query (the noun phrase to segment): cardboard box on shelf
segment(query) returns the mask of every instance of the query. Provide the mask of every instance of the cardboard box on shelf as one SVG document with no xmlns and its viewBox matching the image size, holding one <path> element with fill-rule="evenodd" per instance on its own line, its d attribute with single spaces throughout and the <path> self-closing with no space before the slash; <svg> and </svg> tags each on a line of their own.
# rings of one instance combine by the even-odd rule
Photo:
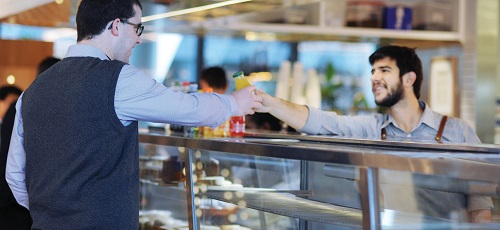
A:
<svg viewBox="0 0 500 230">
<path fill-rule="evenodd" d="M 382 11 L 385 4 L 381 1 L 348 1 L 346 9 L 346 26 L 351 27 L 357 27 L 378 28 L 382 28 Z"/>
<path fill-rule="evenodd" d="M 414 6 L 414 18 L 413 28 L 417 30 L 424 30 L 447 31 L 452 31 L 452 17 L 453 13 L 451 9 L 451 4 L 450 0 L 436 0 L 434 1 L 425 1 L 418 4 Z"/>
</svg>

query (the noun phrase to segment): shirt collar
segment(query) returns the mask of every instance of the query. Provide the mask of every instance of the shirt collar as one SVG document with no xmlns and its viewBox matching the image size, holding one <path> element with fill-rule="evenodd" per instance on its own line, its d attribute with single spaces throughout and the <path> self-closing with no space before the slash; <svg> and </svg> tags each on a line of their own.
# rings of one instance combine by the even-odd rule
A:
<svg viewBox="0 0 500 230">
<path fill-rule="evenodd" d="M 440 119 L 436 115 L 425 102 L 419 100 L 419 105 L 423 112 L 422 116 L 416 128 L 415 129 L 421 126 L 421 124 L 425 124 L 430 127 L 434 129 L 438 130 L 440 123 Z M 390 124 L 392 123 L 395 127 L 399 127 L 398 126 L 394 119 L 390 114 L 391 113 L 387 113 L 386 112 L 384 121 L 381 127 L 381 128 L 385 128 Z"/>
<path fill-rule="evenodd" d="M 423 112 L 421 120 L 418 126 L 422 125 L 420 124 L 425 124 L 430 127 L 438 131 L 441 120 L 441 117 L 438 117 L 436 112 L 435 114 L 430 107 L 424 102 L 423 101 L 419 101 L 419 104 L 420 106 L 423 110 Z"/>
<path fill-rule="evenodd" d="M 67 53 L 66 52 L 66 57 L 93 57 L 98 58 L 102 60 L 111 60 L 106 56 L 107 55 L 97 48 L 93 46 L 81 44 L 77 44 L 69 47 Z"/>
</svg>

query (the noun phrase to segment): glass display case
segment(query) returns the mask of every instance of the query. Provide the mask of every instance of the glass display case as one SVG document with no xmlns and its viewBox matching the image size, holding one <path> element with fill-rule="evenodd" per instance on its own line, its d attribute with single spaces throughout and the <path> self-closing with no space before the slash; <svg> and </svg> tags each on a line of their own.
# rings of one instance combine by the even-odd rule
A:
<svg viewBox="0 0 500 230">
<path fill-rule="evenodd" d="M 146 133 L 140 133 L 141 204 L 140 219 L 142 229 L 500 229 L 500 223 L 495 222 L 498 206 L 493 208 L 494 219 L 492 223 L 475 224 L 469 223 L 467 210 L 497 202 L 500 170 L 499 158 L 500 148 L 493 145 L 482 145 L 478 146 L 359 140 L 317 136 L 274 134 L 248 134 L 243 138 L 213 138 L 209 139 Z"/>
</svg>

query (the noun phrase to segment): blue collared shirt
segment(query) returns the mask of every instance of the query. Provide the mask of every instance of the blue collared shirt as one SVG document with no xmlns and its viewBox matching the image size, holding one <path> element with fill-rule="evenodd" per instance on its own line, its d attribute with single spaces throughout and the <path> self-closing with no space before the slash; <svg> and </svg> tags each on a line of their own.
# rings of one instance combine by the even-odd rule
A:
<svg viewBox="0 0 500 230">
<path fill-rule="evenodd" d="M 125 65 L 121 71 L 117 82 L 114 101 L 116 114 L 123 125 L 128 125 L 134 121 L 146 121 L 162 123 L 171 123 L 192 126 L 216 126 L 224 122 L 233 114 L 237 113 L 238 105 L 236 99 L 230 95 L 199 93 L 190 94 L 174 91 L 157 82 L 142 71 L 131 65 Z M 8 156 L 6 168 L 6 179 L 18 203 L 28 208 L 28 196 L 25 181 L 25 172 L 26 154 L 23 145 L 24 141 L 21 111 L 22 94 L 16 105 L 16 116 Z M 93 46 L 78 44 L 70 47 L 65 57 L 95 57 L 104 60 L 110 60 L 103 52 Z"/>
<path fill-rule="evenodd" d="M 309 117 L 304 127 L 298 131 L 310 134 L 333 135 L 351 138 L 377 140 L 381 140 L 381 129 L 386 128 L 386 140 L 397 141 L 434 142 L 443 115 L 432 111 L 423 101 L 419 101 L 419 105 L 423 110 L 422 116 L 417 126 L 408 133 L 400 128 L 393 117 L 389 113 L 385 114 L 376 113 L 371 115 L 347 116 L 337 115 L 336 113 L 323 111 L 313 108 L 309 108 Z M 449 117 L 446 123 L 442 136 L 442 141 L 449 143 L 474 144 L 481 143 L 471 126 L 460 119 Z"/>
<path fill-rule="evenodd" d="M 369 115 L 350 116 L 338 115 L 334 112 L 324 111 L 309 107 L 309 117 L 304 127 L 298 131 L 309 134 L 332 135 L 347 138 L 365 139 L 374 140 L 381 140 L 381 129 L 386 128 L 386 140 L 393 141 L 403 141 L 424 142 L 429 143 L 436 142 L 435 138 L 437 134 L 443 115 L 436 112 L 432 111 L 428 105 L 422 101 L 419 101 L 419 105 L 423 112 L 422 116 L 417 126 L 408 133 L 401 129 L 395 120 L 389 113 L 385 114 L 376 113 Z M 442 143 L 468 144 L 472 145 L 482 143 L 472 128 L 464 121 L 450 116 L 447 120 L 442 136 Z M 483 196 L 470 196 L 467 202 L 467 210 L 472 211 L 484 209 L 493 209 L 493 204 L 491 198 Z M 390 176 L 395 177 L 400 174 L 404 175 L 406 172 L 400 172 L 392 171 Z M 400 197 L 404 197 L 398 190 L 395 190 Z M 408 205 L 403 202 L 402 206 Z"/>
</svg>

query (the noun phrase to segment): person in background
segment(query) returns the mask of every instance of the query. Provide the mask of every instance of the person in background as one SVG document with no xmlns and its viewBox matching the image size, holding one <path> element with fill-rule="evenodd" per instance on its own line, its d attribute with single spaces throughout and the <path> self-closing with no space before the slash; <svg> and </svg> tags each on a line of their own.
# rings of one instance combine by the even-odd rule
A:
<svg viewBox="0 0 500 230">
<path fill-rule="evenodd" d="M 261 107 L 262 98 L 251 93 L 257 89 L 252 85 L 229 95 L 198 93 L 188 94 L 172 90 L 157 82 L 142 71 L 128 63 L 134 47 L 142 43 L 141 35 L 144 29 L 141 22 L 142 6 L 139 0 L 81 0 L 76 14 L 77 44 L 69 47 L 66 57 L 38 76 L 17 101 L 15 122 L 7 162 L 6 179 L 18 203 L 29 209 L 33 220 L 32 229 L 136 229 L 139 224 L 139 186 L 138 121 L 145 121 L 193 126 L 209 125 L 215 127 L 233 115 L 253 114 L 253 110 Z"/>
<path fill-rule="evenodd" d="M 22 90 L 15 86 L 11 85 L 6 85 L 8 86 L 4 86 L 0 87 L 0 117 L 2 120 L 5 115 L 11 104 L 17 100 L 22 93 Z M 0 125 L 2 123 L 1 119 L 0 121 Z"/>
<path fill-rule="evenodd" d="M 209 93 L 226 94 L 229 85 L 228 80 L 226 76 L 226 72 L 224 68 L 220 66 L 213 66 L 211 67 L 207 67 L 202 70 L 199 82 L 200 82 L 200 90 L 203 92 Z M 206 126 L 202 127 L 199 127 L 199 135 L 206 137 L 212 137 L 216 136 L 218 137 L 229 136 L 230 124 L 229 118 L 219 126 L 214 128 Z"/>
<path fill-rule="evenodd" d="M 39 64 L 37 68 L 37 76 L 41 74 L 43 72 L 48 69 L 55 64 L 58 63 L 61 59 L 54 57 L 51 56 L 44 58 Z"/>
<path fill-rule="evenodd" d="M 441 115 L 431 110 L 427 104 L 419 99 L 423 75 L 421 62 L 414 49 L 400 46 L 386 46 L 378 49 L 369 57 L 369 61 L 372 66 L 372 89 L 377 105 L 389 108 L 387 113 L 362 116 L 343 116 L 306 106 L 296 104 L 270 96 L 261 91 L 257 93 L 263 97 L 263 106 L 255 112 L 268 112 L 299 131 L 309 134 L 319 134 L 366 139 L 375 139 L 405 141 L 461 143 L 476 144 L 481 142 L 471 127 L 462 120 Z M 492 198 L 479 196 L 465 196 L 461 194 L 453 194 L 416 188 L 415 193 L 419 202 L 425 207 L 419 207 L 424 214 L 446 218 L 451 218 L 446 211 L 450 210 L 461 214 L 460 220 L 474 222 L 491 222 Z M 385 200 L 389 202 L 402 194 L 395 196 L 384 194 Z M 385 204 L 385 208 L 398 209 L 406 205 L 399 203 L 396 208 Z"/>
<path fill-rule="evenodd" d="M 228 82 L 224 68 L 219 66 L 212 66 L 214 67 L 209 67 L 202 70 L 200 80 L 200 89 L 204 92 L 213 92 L 221 94 L 225 94 L 227 90 L 229 85 Z"/>
<path fill-rule="evenodd" d="M 0 102 L 1 112 L 0 119 L 1 117 L 0 134 L 0 164 L 2 175 L 5 175 L 7 155 L 12 129 L 15 112 L 15 102 L 22 92 L 18 87 L 9 85 L 9 86 L 0 87 Z M 26 229 L 30 229 L 31 225 L 31 220 L 29 212 L 27 209 L 17 203 L 6 181 L 5 176 L 2 176 L 0 183 L 0 225 L 2 229 L 17 229 L 21 230 Z"/>
<path fill-rule="evenodd" d="M 1 181 L 0 188 L 1 209 L 0 214 L 0 225 L 8 229 L 16 229 L 20 230 L 27 229 L 25 230 L 31 229 L 32 221 L 29 211 L 24 207 L 18 204 L 13 195 L 5 179 L 5 176 L 3 176 Z M 3 172 L 2 176 L 5 175 L 5 170 L 8 151 L 10 146 L 11 136 L 14 124 L 16 111 L 15 106 L 17 101 L 17 97 L 16 100 L 12 102 L 3 119 L 0 131 L 1 138 L 0 145 L 0 155 L 2 160 L 1 165 Z M 59 58 L 51 57 L 47 57 L 40 62 L 37 68 L 37 76 L 60 60 Z M 21 89 L 17 89 L 16 92 L 20 96 L 22 92 Z M 2 90 L 0 87 L 0 93 Z"/>
</svg>

